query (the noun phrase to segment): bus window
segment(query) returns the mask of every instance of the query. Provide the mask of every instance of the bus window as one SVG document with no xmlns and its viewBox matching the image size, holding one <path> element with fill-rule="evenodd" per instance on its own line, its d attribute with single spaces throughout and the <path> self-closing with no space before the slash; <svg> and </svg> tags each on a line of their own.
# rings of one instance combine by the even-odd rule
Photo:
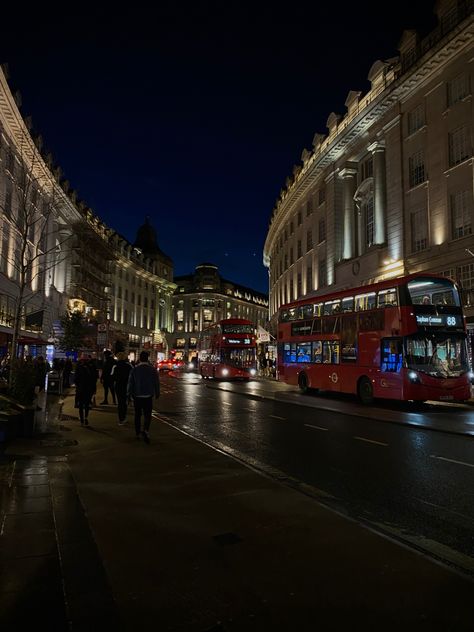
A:
<svg viewBox="0 0 474 632">
<path fill-rule="evenodd" d="M 302 306 L 300 307 L 298 307 L 296 311 L 296 319 L 298 320 L 302 320 L 304 317 L 304 307 Z"/>
<path fill-rule="evenodd" d="M 331 315 L 335 313 L 337 313 L 341 311 L 341 301 L 339 300 L 332 300 L 334 301 L 329 301 L 325 303 L 324 302 L 324 307 L 323 314 L 326 315 Z"/>
<path fill-rule="evenodd" d="M 339 352 L 340 348 L 339 341 L 323 341 L 323 363 L 339 364 Z"/>
<path fill-rule="evenodd" d="M 460 303 L 458 290 L 452 281 L 448 279 L 424 278 L 417 278 L 407 283 L 407 286 L 412 305 L 427 305 L 444 304 L 452 306 L 459 306 Z"/>
<path fill-rule="evenodd" d="M 313 308 L 313 312 L 314 316 L 318 316 L 318 317 L 322 315 L 323 304 L 321 303 L 317 304 L 314 304 Z"/>
<path fill-rule="evenodd" d="M 296 359 L 298 363 L 309 363 L 311 360 L 311 343 L 297 343 L 297 357 Z"/>
<path fill-rule="evenodd" d="M 378 294 L 378 307 L 384 307 L 397 306 L 398 304 L 397 296 L 397 292 L 395 288 L 385 290 L 381 290 Z"/>
<path fill-rule="evenodd" d="M 341 362 L 357 362 L 357 323 L 356 318 L 358 317 L 355 315 L 347 315 L 343 317 L 342 321 L 341 344 Z"/>
<path fill-rule="evenodd" d="M 359 314 L 359 331 L 378 331 L 384 328 L 384 312 L 377 311 L 366 314 Z"/>
<path fill-rule="evenodd" d="M 342 299 L 342 311 L 345 312 L 350 312 L 354 310 L 354 299 L 353 297 L 350 297 Z"/>
<path fill-rule="evenodd" d="M 321 363 L 322 361 L 322 342 L 320 341 L 315 341 L 311 344 L 313 344 L 313 357 L 312 361 L 315 363 Z"/>
<path fill-rule="evenodd" d="M 294 343 L 286 343 L 285 342 L 284 347 L 283 359 L 285 363 L 289 363 L 296 362 L 296 344 Z"/>
<path fill-rule="evenodd" d="M 312 334 L 317 334 L 321 333 L 321 318 L 317 317 L 319 318 L 314 318 L 313 323 L 312 330 Z"/>
<path fill-rule="evenodd" d="M 313 305 L 311 304 L 307 305 L 304 305 L 303 308 L 303 318 L 306 319 L 311 319 L 313 316 Z"/>
<path fill-rule="evenodd" d="M 330 334 L 339 333 L 340 329 L 340 317 L 336 316 L 332 316 L 330 317 L 326 317 L 322 319 L 323 323 L 322 327 L 323 333 Z"/>
<path fill-rule="evenodd" d="M 291 320 L 296 320 L 296 308 L 290 308 L 288 311 L 288 320 L 293 321 Z"/>
<path fill-rule="evenodd" d="M 355 297 L 355 301 L 356 311 L 363 311 L 376 308 L 376 293 L 374 292 L 365 294 L 359 295 Z"/>
<path fill-rule="evenodd" d="M 402 338 L 386 338 L 381 340 L 381 370 L 385 372 L 400 372 L 402 365 Z"/>
</svg>

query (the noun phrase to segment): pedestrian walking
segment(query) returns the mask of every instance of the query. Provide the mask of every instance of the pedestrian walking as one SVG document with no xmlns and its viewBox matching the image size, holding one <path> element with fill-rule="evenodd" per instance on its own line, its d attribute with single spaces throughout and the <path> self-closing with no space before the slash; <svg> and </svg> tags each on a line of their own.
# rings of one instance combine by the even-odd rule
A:
<svg viewBox="0 0 474 632">
<path fill-rule="evenodd" d="M 91 400 L 94 390 L 96 381 L 96 377 L 94 374 L 88 358 L 86 354 L 82 354 L 79 361 L 76 366 L 75 373 L 75 383 L 76 389 L 75 404 L 79 411 L 81 425 L 88 426 L 88 417 Z"/>
<path fill-rule="evenodd" d="M 158 398 L 160 394 L 160 387 L 158 371 L 148 361 L 149 354 L 145 351 L 141 351 L 139 358 L 139 362 L 130 373 L 127 391 L 128 396 L 133 398 L 135 414 L 135 425 L 136 437 L 139 439 L 142 435 L 146 444 L 150 444 L 150 439 L 149 432 L 151 421 L 153 397 Z M 141 418 L 142 412 L 144 419 L 144 428 L 141 432 Z"/>
<path fill-rule="evenodd" d="M 123 425 L 126 423 L 127 411 L 127 399 L 128 401 L 127 390 L 129 377 L 133 367 L 128 361 L 127 353 L 119 352 L 117 356 L 118 361 L 112 368 L 111 376 L 116 396 L 118 408 L 118 425 Z"/>
<path fill-rule="evenodd" d="M 108 405 L 108 394 L 110 389 L 111 396 L 114 404 L 116 404 L 116 399 L 114 387 L 113 382 L 111 376 L 112 369 L 115 363 L 112 353 L 109 349 L 104 352 L 104 358 L 105 358 L 102 370 L 101 378 L 100 380 L 103 385 L 104 389 L 104 401 L 101 402 L 101 405 Z"/>
</svg>

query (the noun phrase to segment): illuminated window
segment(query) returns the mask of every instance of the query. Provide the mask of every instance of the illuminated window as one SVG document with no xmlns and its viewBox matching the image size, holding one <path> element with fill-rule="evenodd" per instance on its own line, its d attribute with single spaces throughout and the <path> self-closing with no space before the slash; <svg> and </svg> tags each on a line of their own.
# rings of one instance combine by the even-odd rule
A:
<svg viewBox="0 0 474 632">
<path fill-rule="evenodd" d="M 184 320 L 184 310 L 180 309 L 176 311 L 177 317 L 177 321 L 179 322 L 183 322 Z"/>
<path fill-rule="evenodd" d="M 203 318 L 204 322 L 208 323 L 213 321 L 213 310 L 208 309 L 204 309 L 203 312 Z"/>
</svg>

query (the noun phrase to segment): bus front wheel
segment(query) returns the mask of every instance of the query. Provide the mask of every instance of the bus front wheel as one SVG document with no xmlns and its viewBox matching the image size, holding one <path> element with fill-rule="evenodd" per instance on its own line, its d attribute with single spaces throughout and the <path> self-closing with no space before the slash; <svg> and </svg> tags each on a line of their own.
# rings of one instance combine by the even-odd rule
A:
<svg viewBox="0 0 474 632">
<path fill-rule="evenodd" d="M 358 395 L 359 399 L 364 405 L 368 405 L 372 404 L 374 400 L 373 389 L 372 383 L 369 378 L 363 377 L 359 380 L 358 387 Z"/>
<path fill-rule="evenodd" d="M 301 392 L 303 393 L 307 393 L 309 389 L 308 380 L 308 379 L 305 373 L 301 373 L 298 378 L 298 384 Z"/>
</svg>

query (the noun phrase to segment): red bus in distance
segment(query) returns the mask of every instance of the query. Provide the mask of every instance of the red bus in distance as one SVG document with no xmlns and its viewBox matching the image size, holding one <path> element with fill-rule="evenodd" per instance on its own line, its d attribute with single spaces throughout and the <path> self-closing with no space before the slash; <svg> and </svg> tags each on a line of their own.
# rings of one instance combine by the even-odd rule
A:
<svg viewBox="0 0 474 632">
<path fill-rule="evenodd" d="M 309 389 L 357 394 L 362 403 L 369 404 L 376 398 L 416 401 L 463 401 L 470 398 L 470 385 L 474 378 L 469 366 L 466 338 L 466 329 L 458 288 L 452 280 L 441 276 L 421 273 L 302 300 L 282 306 L 279 311 L 278 338 L 278 379 L 297 386 L 304 392 Z"/>
<path fill-rule="evenodd" d="M 222 320 L 208 327 L 202 331 L 198 343 L 198 356 L 200 373 L 203 378 L 226 379 L 242 378 L 248 380 L 256 375 L 256 334 L 255 325 L 249 320 L 235 318 Z"/>
</svg>

